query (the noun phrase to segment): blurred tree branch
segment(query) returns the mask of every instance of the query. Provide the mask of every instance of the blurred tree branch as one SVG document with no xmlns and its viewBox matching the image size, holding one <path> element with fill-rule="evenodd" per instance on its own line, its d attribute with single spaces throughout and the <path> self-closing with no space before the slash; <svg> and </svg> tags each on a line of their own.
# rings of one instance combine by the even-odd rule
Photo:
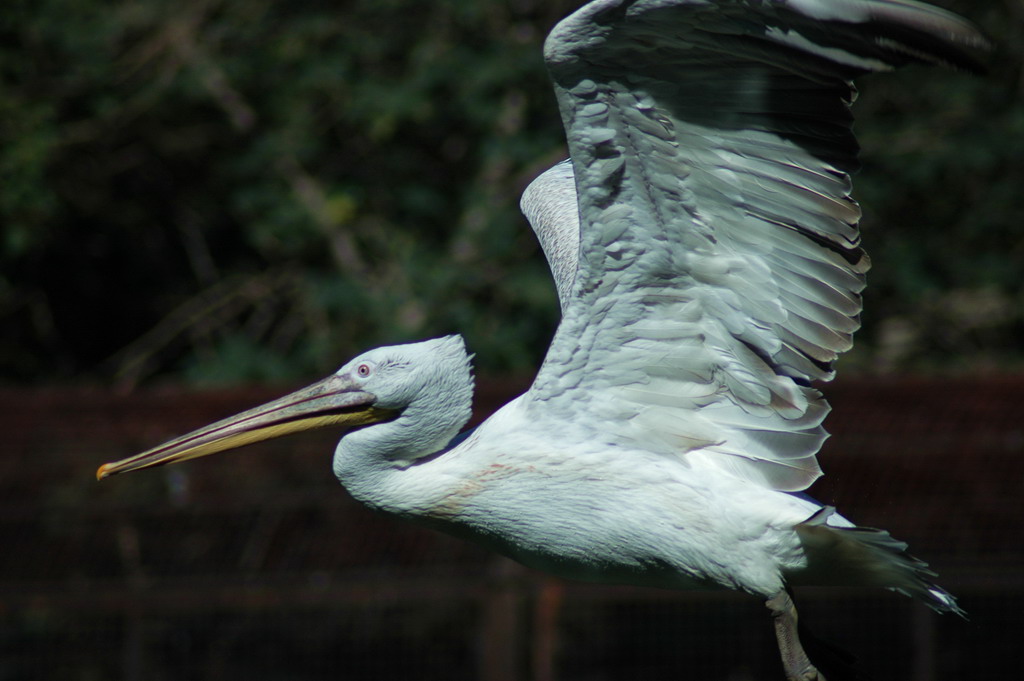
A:
<svg viewBox="0 0 1024 681">
<path fill-rule="evenodd" d="M 339 5 L 261 0 L 143 0 L 112 5 L 95 0 L 42 0 L 5 6 L 0 48 L 0 377 L 10 382 L 96 378 L 129 386 L 163 377 L 200 381 L 262 380 L 316 375 L 364 347 L 459 331 L 465 334 L 483 370 L 524 371 L 537 365 L 558 315 L 550 275 L 517 208 L 519 192 L 532 177 L 564 155 L 563 134 L 541 58 L 541 40 L 552 25 L 582 1 L 354 0 Z M 1023 46 L 1024 12 L 1016 0 L 980 4 L 957 0 L 945 4 L 983 24 L 999 46 L 986 79 L 919 69 L 865 80 L 855 113 L 865 153 L 855 192 L 865 207 L 865 242 L 876 264 L 866 295 L 865 326 L 842 370 L 887 371 L 1021 367 L 1024 332 L 1024 240 L 1020 225 L 1024 165 Z"/>
</svg>

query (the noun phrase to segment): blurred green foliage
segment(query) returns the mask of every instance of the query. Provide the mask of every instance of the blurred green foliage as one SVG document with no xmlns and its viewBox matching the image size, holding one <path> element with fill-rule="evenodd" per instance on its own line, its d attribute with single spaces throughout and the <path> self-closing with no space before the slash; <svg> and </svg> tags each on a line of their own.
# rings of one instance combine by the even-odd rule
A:
<svg viewBox="0 0 1024 681">
<path fill-rule="evenodd" d="M 320 375 L 365 347 L 455 332 L 464 333 L 482 371 L 525 371 L 538 364 L 558 316 L 550 275 L 517 206 L 519 193 L 533 176 L 564 155 L 561 127 L 540 54 L 543 37 L 580 0 L 124 0 L 7 0 L 0 16 L 0 381 L 98 380 L 131 385 L 162 378 L 206 382 L 293 379 Z M 1021 102 L 1024 8 L 1018 0 L 945 3 L 979 22 L 998 44 L 988 78 L 917 69 L 864 81 L 856 113 L 865 155 L 857 193 L 865 208 L 865 238 L 876 265 L 866 299 L 865 327 L 846 366 L 864 371 L 1020 366 L 1024 324 L 1024 233 L 1020 221 L 1024 174 L 1024 107 Z"/>
</svg>

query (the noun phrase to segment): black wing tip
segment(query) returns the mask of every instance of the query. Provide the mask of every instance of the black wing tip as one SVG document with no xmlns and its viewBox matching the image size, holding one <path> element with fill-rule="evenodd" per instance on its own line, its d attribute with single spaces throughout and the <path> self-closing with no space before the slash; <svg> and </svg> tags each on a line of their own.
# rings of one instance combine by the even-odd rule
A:
<svg viewBox="0 0 1024 681">
<path fill-rule="evenodd" d="M 882 49 L 893 54 L 897 65 L 916 62 L 944 67 L 976 75 L 985 75 L 989 70 L 989 60 L 994 45 L 979 31 L 967 34 L 962 33 L 943 35 L 922 32 L 902 26 L 878 26 L 876 42 Z"/>
<path fill-rule="evenodd" d="M 981 75 L 988 70 L 987 61 L 993 49 L 993 43 L 979 26 L 958 14 L 929 4 L 901 0 L 897 2 L 876 2 L 870 11 L 866 27 L 876 34 L 880 46 L 904 57 L 896 63 L 916 62 L 937 65 Z"/>
</svg>

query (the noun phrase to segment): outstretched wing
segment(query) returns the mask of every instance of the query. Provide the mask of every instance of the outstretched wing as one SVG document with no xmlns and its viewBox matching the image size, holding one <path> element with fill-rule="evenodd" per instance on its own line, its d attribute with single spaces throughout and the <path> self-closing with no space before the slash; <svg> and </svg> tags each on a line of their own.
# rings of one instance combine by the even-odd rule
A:
<svg viewBox="0 0 1024 681">
<path fill-rule="evenodd" d="M 547 38 L 545 53 L 567 133 L 579 202 L 580 237 L 578 268 L 563 302 L 563 319 L 542 368 L 523 405 L 537 416 L 574 424 L 609 445 L 637 447 L 719 467 L 774 489 L 802 490 L 821 474 L 815 456 L 826 436 L 821 424 L 829 406 L 809 382 L 833 377 L 832 361 L 850 346 L 858 321 L 868 259 L 860 247 L 858 205 L 849 197 L 857 150 L 849 108 L 855 93 L 850 78 L 914 61 L 974 68 L 971 51 L 986 44 L 971 24 L 942 10 L 903 0 L 595 0 L 561 22 Z"/>
</svg>

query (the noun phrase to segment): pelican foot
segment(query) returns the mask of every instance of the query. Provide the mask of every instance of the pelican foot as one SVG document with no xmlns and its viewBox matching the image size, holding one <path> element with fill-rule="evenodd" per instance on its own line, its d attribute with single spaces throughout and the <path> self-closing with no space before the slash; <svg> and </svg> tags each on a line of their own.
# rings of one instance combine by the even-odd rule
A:
<svg viewBox="0 0 1024 681">
<path fill-rule="evenodd" d="M 771 612 L 777 640 L 783 663 L 787 681 L 826 681 L 825 677 L 814 667 L 807 656 L 799 639 L 797 627 L 797 612 L 791 597 L 786 590 L 782 590 L 766 601 L 766 605 Z"/>
</svg>

